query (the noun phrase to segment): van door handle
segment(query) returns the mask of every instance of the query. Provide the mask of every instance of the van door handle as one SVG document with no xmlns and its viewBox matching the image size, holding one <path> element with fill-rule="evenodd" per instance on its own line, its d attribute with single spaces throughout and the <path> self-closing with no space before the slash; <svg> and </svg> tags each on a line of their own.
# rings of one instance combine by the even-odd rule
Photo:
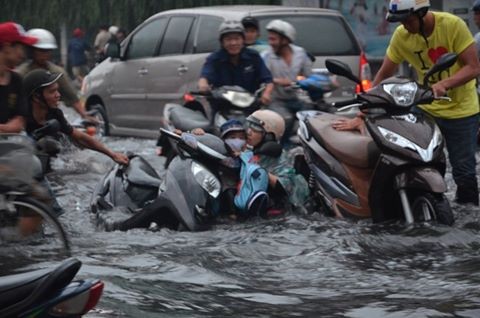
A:
<svg viewBox="0 0 480 318">
<path fill-rule="evenodd" d="M 139 69 L 137 72 L 139 75 L 147 75 L 149 73 L 148 69 L 144 68 Z"/>
<path fill-rule="evenodd" d="M 184 65 L 182 65 L 178 67 L 177 70 L 179 74 L 183 74 L 187 72 L 188 71 L 188 67 Z"/>
</svg>

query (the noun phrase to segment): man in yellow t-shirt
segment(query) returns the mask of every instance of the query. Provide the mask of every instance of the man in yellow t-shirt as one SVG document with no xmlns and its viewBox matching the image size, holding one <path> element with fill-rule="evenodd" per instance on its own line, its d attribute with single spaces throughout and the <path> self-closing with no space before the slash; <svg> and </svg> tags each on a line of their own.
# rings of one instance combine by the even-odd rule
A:
<svg viewBox="0 0 480 318">
<path fill-rule="evenodd" d="M 446 53 L 455 53 L 459 56 L 458 60 L 450 69 L 435 75 L 429 79 L 429 84 L 436 98 L 448 94 L 452 101 L 440 100 L 428 105 L 420 106 L 423 110 L 434 117 L 445 138 L 454 180 L 457 186 L 456 201 L 461 204 L 470 203 L 475 205 L 479 204 L 475 157 L 476 145 L 476 135 L 478 130 L 479 116 L 479 106 L 474 79 L 480 74 L 480 66 L 474 40 L 463 20 L 449 13 L 435 12 L 428 11 L 430 5 L 429 0 L 391 0 L 387 17 L 388 22 L 400 22 L 391 39 L 384 61 L 373 82 L 374 86 L 378 85 L 381 81 L 395 74 L 401 62 L 406 61 L 412 65 L 416 71 L 421 83 L 425 74 L 434 64 L 440 56 Z M 340 120 L 333 123 L 333 127 L 338 130 L 359 129 L 364 120 L 359 117 L 351 120 Z"/>
<path fill-rule="evenodd" d="M 448 95 L 453 101 L 442 100 L 420 107 L 434 117 L 445 138 L 453 175 L 457 188 L 456 199 L 457 203 L 472 203 L 478 206 L 479 202 L 475 160 L 476 140 L 479 118 L 479 106 L 474 79 L 480 74 L 480 66 L 473 37 L 462 19 L 448 13 L 428 11 L 430 4 L 428 0 L 391 0 L 387 17 L 388 22 L 400 22 L 392 37 L 383 63 L 374 80 L 373 85 L 377 85 L 384 79 L 394 75 L 400 63 L 406 61 L 414 67 L 421 83 L 427 70 L 431 68 L 440 56 L 446 53 L 456 53 L 459 57 L 457 62 L 448 70 L 435 75 L 431 78 L 429 83 L 433 92 L 436 97 Z"/>
</svg>

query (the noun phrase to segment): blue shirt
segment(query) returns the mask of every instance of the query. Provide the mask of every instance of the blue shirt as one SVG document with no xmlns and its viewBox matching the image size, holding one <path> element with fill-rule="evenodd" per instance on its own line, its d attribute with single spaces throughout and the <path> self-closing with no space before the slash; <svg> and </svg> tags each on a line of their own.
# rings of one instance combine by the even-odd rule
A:
<svg viewBox="0 0 480 318">
<path fill-rule="evenodd" d="M 206 78 L 210 84 L 217 88 L 226 85 L 237 85 L 252 93 L 259 89 L 261 84 L 272 83 L 272 76 L 258 52 L 244 47 L 241 52 L 238 65 L 234 65 L 230 61 L 228 52 L 224 49 L 217 50 L 209 55 L 206 60 L 201 72 L 201 77 Z"/>
<path fill-rule="evenodd" d="M 86 50 L 87 52 L 90 48 L 83 39 L 79 38 L 73 38 L 69 41 L 68 48 L 68 54 L 69 60 L 72 66 L 77 66 L 86 65 L 87 63 L 87 59 L 85 53 Z"/>
</svg>

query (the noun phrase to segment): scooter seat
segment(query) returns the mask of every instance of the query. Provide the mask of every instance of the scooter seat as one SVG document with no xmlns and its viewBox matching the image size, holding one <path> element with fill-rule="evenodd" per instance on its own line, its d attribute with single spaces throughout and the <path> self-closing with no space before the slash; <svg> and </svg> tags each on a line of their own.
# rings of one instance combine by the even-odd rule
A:
<svg viewBox="0 0 480 318">
<path fill-rule="evenodd" d="M 195 128 L 201 128 L 208 131 L 210 127 L 210 123 L 209 121 L 202 112 L 193 110 L 185 107 L 174 107 L 170 112 L 170 119 L 174 126 L 175 127 L 183 131 L 189 131 Z"/>
<path fill-rule="evenodd" d="M 370 168 L 374 166 L 379 155 L 379 150 L 370 135 L 363 135 L 357 131 L 341 131 L 335 130 L 332 126 L 333 121 L 344 117 L 331 114 L 323 113 L 317 116 L 309 118 L 307 122 L 307 126 L 313 137 L 335 157 L 340 161 L 353 166 L 361 168 Z"/>
<path fill-rule="evenodd" d="M 55 268 L 51 268 L 7 276 L 2 276 L 0 280 L 0 316 L 4 317 L 9 316 L 17 316 L 17 310 L 27 308 L 40 299 L 50 296 L 55 292 L 67 286 L 73 279 L 81 266 L 81 261 L 71 258 L 66 260 L 61 264 Z"/>
</svg>

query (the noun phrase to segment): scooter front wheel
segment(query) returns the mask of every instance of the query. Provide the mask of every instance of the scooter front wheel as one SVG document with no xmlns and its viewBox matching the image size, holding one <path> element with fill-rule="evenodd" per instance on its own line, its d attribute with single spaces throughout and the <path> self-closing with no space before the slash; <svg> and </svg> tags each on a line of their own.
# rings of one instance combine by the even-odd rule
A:
<svg viewBox="0 0 480 318">
<path fill-rule="evenodd" d="M 448 200 L 443 194 L 423 193 L 414 197 L 413 202 L 411 206 L 413 216 L 416 222 L 423 222 L 436 221 L 441 224 L 447 225 L 451 226 L 454 222 L 454 218 L 453 213 Z"/>
<path fill-rule="evenodd" d="M 27 249 L 31 245 L 35 252 L 40 252 L 44 255 L 51 252 L 56 253 L 60 252 L 69 256 L 70 250 L 70 244 L 65 230 L 52 210 L 40 201 L 26 196 L 17 196 L 10 198 L 6 198 L 2 205 L 5 207 L 0 210 L 0 242 L 4 242 L 6 246 L 11 243 L 16 246 L 22 246 L 23 249 Z"/>
</svg>

